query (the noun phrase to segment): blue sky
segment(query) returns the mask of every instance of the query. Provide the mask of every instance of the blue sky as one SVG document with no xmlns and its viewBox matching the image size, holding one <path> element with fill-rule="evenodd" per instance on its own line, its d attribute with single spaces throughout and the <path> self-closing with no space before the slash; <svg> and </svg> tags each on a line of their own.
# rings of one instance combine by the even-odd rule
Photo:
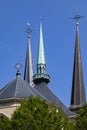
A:
<svg viewBox="0 0 87 130">
<path fill-rule="evenodd" d="M 76 10 L 78 9 L 80 15 L 82 15 L 87 16 L 87 1 L 85 0 L 84 1 L 80 0 L 26 0 L 0 0 L 0 88 L 1 88 L 9 82 L 9 81 L 14 79 L 16 71 L 14 67 L 16 63 L 21 62 L 22 66 L 21 72 L 23 77 L 25 61 L 25 56 L 27 44 L 27 35 L 25 32 L 27 25 L 26 23 L 29 22 L 31 25 L 32 31 L 31 36 L 32 58 L 33 56 L 34 71 L 36 74 L 37 54 L 38 49 L 39 29 L 40 17 L 44 18 L 42 22 L 43 26 L 43 32 L 45 51 L 46 60 L 47 68 L 47 72 L 51 77 L 51 82 L 49 85 L 50 89 L 54 92 L 65 105 L 69 106 L 70 102 L 71 90 L 72 83 L 73 61 L 74 56 L 75 36 L 75 21 L 68 18 L 73 17 L 75 14 L 76 16 Z M 83 68 L 84 79 L 86 94 L 87 96 L 87 41 L 87 18 L 85 17 L 86 18 L 79 20 L 80 24 L 79 28 L 80 34 L 80 42 Z"/>
</svg>

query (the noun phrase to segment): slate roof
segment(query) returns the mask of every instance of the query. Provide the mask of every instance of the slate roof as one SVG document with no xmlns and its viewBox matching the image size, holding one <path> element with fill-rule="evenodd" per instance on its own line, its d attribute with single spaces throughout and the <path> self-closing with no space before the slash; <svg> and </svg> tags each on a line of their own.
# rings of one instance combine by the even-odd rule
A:
<svg viewBox="0 0 87 130">
<path fill-rule="evenodd" d="M 0 100 L 2 100 L 2 99 L 7 101 L 9 99 L 22 99 L 27 98 L 31 95 L 35 96 L 39 96 L 43 99 L 44 99 L 49 102 L 57 105 L 64 113 L 65 114 L 69 116 L 71 116 L 75 114 L 73 113 L 59 100 L 52 91 L 48 88 L 46 83 L 42 83 L 35 86 L 36 87 L 32 87 L 27 83 L 28 82 L 20 78 L 22 77 L 18 76 L 17 76 L 13 81 L 9 82 L 6 86 L 1 89 L 0 94 Z"/>
<path fill-rule="evenodd" d="M 27 98 L 31 95 L 36 96 L 40 96 L 40 97 L 45 99 L 46 101 L 46 98 L 42 95 L 34 88 L 30 86 L 27 82 L 28 81 L 26 81 L 22 79 L 20 78 L 22 77 L 17 76 L 14 80 L 8 83 L 5 87 L 1 89 L 0 94 L 0 99 L 7 99 L 5 100 L 10 99 L 14 98 L 12 99 L 19 98 L 17 99 L 21 98 L 24 99 L 22 98 Z"/>
<path fill-rule="evenodd" d="M 52 103 L 58 106 L 58 108 L 60 108 L 65 115 L 69 116 L 73 116 L 76 114 L 72 112 L 59 100 L 59 98 L 48 88 L 46 83 L 40 83 L 42 84 L 35 85 L 35 89 L 39 91 L 43 96 L 47 98 L 47 100 L 48 100 Z"/>
</svg>

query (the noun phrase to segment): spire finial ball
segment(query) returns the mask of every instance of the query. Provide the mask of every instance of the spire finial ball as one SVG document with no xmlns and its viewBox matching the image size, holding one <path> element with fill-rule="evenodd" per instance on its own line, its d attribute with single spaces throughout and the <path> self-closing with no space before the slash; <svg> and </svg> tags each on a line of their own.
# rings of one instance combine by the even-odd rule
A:
<svg viewBox="0 0 87 130">
<path fill-rule="evenodd" d="M 76 25 L 79 26 L 79 23 L 77 21 Z"/>
<path fill-rule="evenodd" d="M 30 38 L 30 35 L 28 35 L 27 38 Z"/>
</svg>

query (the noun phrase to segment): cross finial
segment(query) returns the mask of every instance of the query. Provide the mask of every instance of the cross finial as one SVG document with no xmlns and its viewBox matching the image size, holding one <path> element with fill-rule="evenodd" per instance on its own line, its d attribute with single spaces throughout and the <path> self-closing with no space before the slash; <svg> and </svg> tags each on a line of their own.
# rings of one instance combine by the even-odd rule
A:
<svg viewBox="0 0 87 130">
<path fill-rule="evenodd" d="M 76 15 L 73 17 L 69 19 L 72 19 L 76 21 L 77 24 L 80 19 L 85 17 L 86 16 L 82 16 L 78 14 L 78 10 L 76 10 Z"/>
<path fill-rule="evenodd" d="M 32 31 L 31 26 L 30 28 L 30 23 L 28 21 L 27 26 L 26 33 L 28 34 L 28 38 L 30 38 L 30 34 Z"/>
</svg>

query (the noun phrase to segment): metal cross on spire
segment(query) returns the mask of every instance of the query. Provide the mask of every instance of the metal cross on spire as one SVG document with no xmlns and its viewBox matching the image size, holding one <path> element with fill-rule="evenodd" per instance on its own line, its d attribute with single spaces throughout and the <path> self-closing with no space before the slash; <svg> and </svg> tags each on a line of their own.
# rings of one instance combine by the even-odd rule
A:
<svg viewBox="0 0 87 130">
<path fill-rule="evenodd" d="M 77 24 L 80 19 L 85 17 L 86 16 L 82 16 L 78 14 L 78 11 L 76 11 L 76 15 L 73 17 L 69 19 L 72 19 L 76 21 Z"/>
<path fill-rule="evenodd" d="M 69 19 L 73 19 L 77 21 L 82 18 L 86 16 L 81 16 L 77 14 L 78 15 L 76 15 L 73 17 Z"/>
</svg>

